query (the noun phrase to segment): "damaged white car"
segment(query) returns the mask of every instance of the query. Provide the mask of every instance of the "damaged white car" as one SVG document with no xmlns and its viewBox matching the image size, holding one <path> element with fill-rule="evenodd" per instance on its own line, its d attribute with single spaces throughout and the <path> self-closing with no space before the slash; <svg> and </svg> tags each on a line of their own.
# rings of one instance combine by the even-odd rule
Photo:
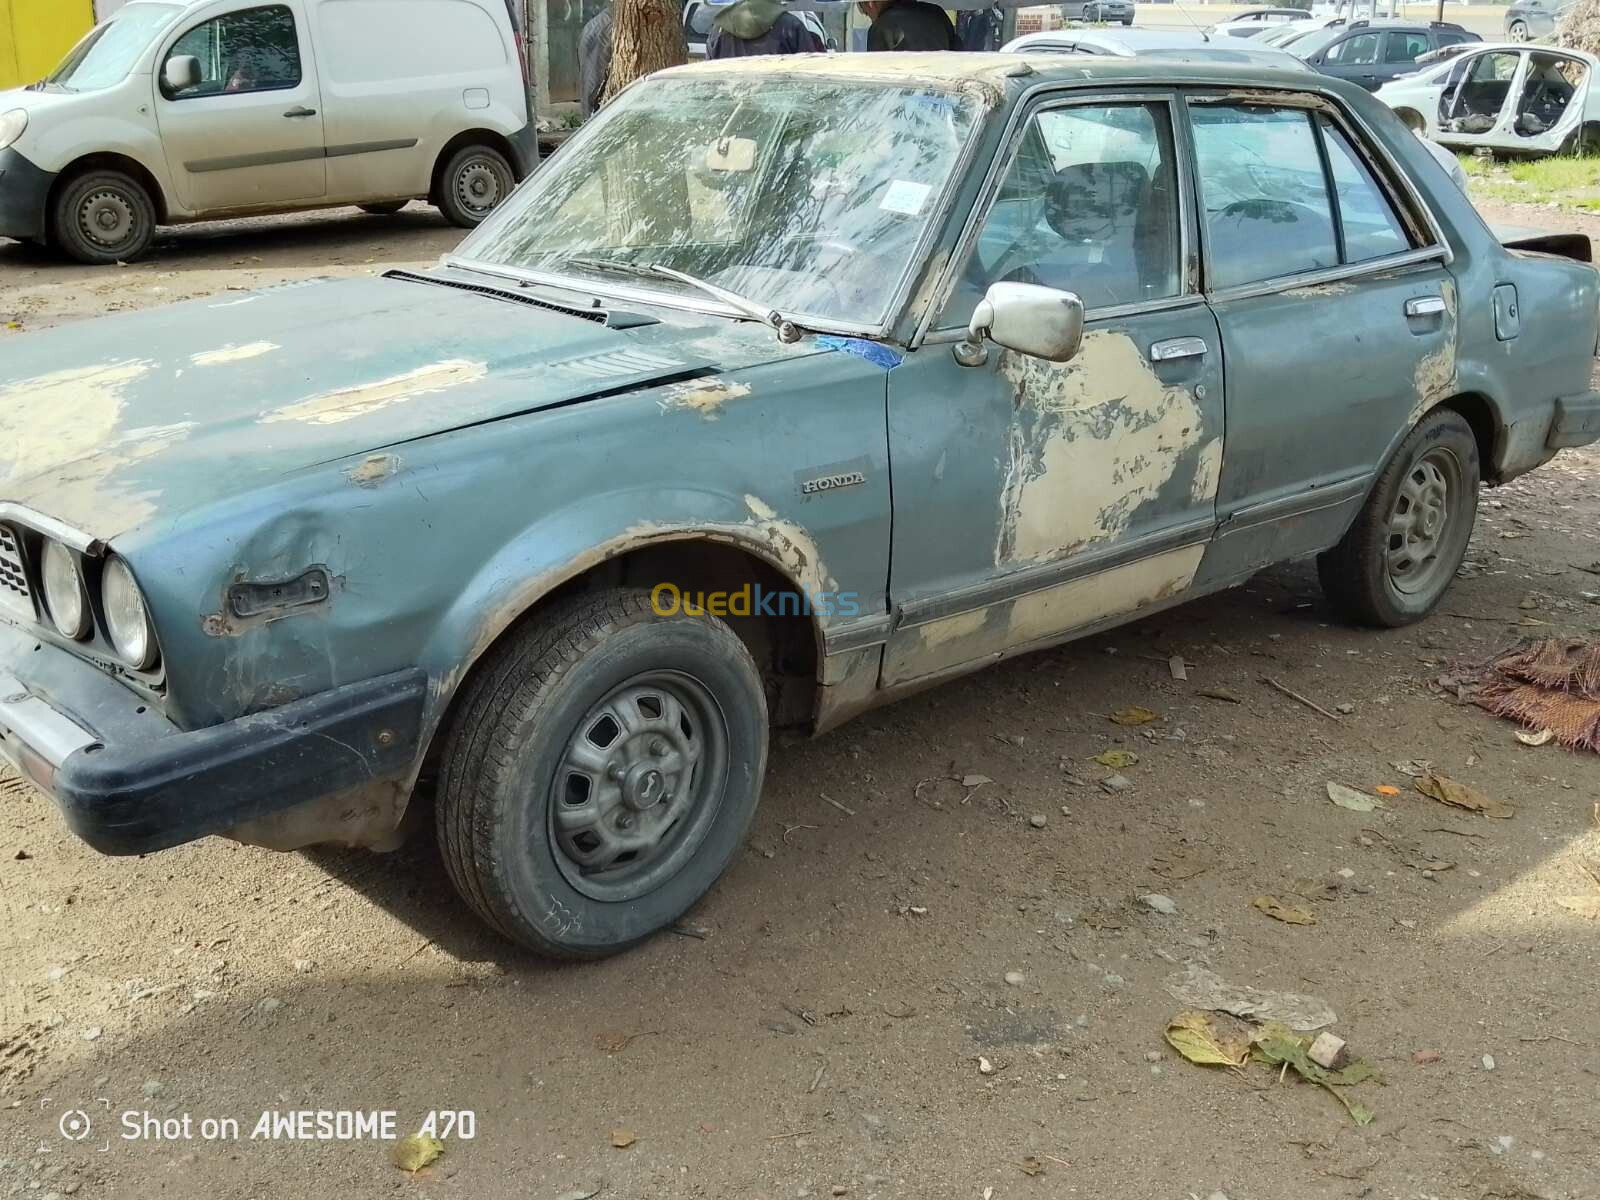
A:
<svg viewBox="0 0 1600 1200">
<path fill-rule="evenodd" d="M 1375 93 L 1417 133 L 1448 146 L 1464 148 L 1487 147 L 1497 152 L 1535 156 L 1600 151 L 1600 94 L 1591 87 L 1600 59 L 1585 52 L 1519 44 L 1490 44 L 1458 54 L 1420 73 L 1394 81 Z"/>
</svg>

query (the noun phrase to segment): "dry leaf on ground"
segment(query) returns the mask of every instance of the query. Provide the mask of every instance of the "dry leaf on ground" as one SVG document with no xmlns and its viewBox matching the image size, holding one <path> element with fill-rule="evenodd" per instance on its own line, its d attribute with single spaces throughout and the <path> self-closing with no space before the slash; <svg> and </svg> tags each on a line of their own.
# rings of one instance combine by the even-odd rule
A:
<svg viewBox="0 0 1600 1200">
<path fill-rule="evenodd" d="M 610 1143 L 616 1149 L 626 1149 L 634 1145 L 637 1139 L 635 1134 L 631 1129 L 620 1128 L 611 1130 Z"/>
<path fill-rule="evenodd" d="M 1323 1068 L 1310 1059 L 1309 1054 L 1312 1038 L 1298 1036 L 1281 1024 L 1270 1022 L 1257 1033 L 1254 1040 L 1254 1058 L 1275 1066 L 1289 1068 L 1308 1081 L 1323 1087 L 1343 1105 L 1357 1126 L 1366 1126 L 1374 1119 L 1374 1114 L 1361 1103 L 1345 1095 L 1338 1089 L 1378 1077 L 1377 1072 L 1368 1063 L 1358 1060 L 1336 1071 Z"/>
<path fill-rule="evenodd" d="M 1125 726 L 1136 726 L 1151 723 L 1159 719 L 1159 714 L 1152 710 L 1141 706 L 1130 706 L 1110 714 L 1110 719 L 1115 723 Z"/>
<path fill-rule="evenodd" d="M 1252 907 L 1281 922 L 1298 925 L 1314 925 L 1318 922 L 1314 915 L 1306 911 L 1285 904 L 1275 896 L 1262 895 L 1254 898 L 1251 902 Z"/>
<path fill-rule="evenodd" d="M 1378 799 L 1366 793 L 1329 780 L 1326 785 L 1327 794 L 1333 804 L 1351 811 L 1368 813 L 1385 807 Z"/>
<path fill-rule="evenodd" d="M 1209 1014 L 1196 1011 L 1186 1011 L 1172 1018 L 1165 1031 L 1165 1040 L 1187 1060 L 1198 1065 L 1217 1065 L 1238 1069 L 1244 1066 L 1250 1056 L 1250 1039 L 1248 1033 L 1239 1031 L 1224 1032 Z"/>
<path fill-rule="evenodd" d="M 1512 806 L 1489 797 L 1469 786 L 1439 775 L 1431 770 L 1415 781 L 1416 791 L 1451 806 L 1476 812 L 1487 817 L 1506 819 L 1513 817 L 1516 811 Z"/>
<path fill-rule="evenodd" d="M 1130 751 L 1117 749 L 1109 749 L 1093 756 L 1093 761 L 1112 769 L 1119 770 L 1136 765 L 1139 761 L 1138 755 Z"/>
<path fill-rule="evenodd" d="M 444 1152 L 443 1144 L 437 1139 L 426 1135 L 416 1134 L 401 1139 L 395 1143 L 390 1152 L 391 1162 L 398 1168 L 413 1174 L 437 1160 Z"/>
</svg>

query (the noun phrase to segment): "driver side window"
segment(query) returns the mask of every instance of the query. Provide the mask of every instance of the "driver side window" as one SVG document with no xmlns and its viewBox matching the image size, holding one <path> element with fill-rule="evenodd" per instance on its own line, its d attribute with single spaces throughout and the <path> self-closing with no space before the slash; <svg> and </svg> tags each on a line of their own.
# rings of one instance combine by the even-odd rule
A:
<svg viewBox="0 0 1600 1200">
<path fill-rule="evenodd" d="M 231 12 L 203 22 L 184 33 L 172 46 L 163 63 L 161 90 L 168 100 L 180 100 L 210 96 L 296 88 L 303 77 L 294 15 L 288 7 L 277 5 Z M 165 82 L 165 67 L 174 57 L 193 56 L 199 63 L 199 82 L 193 87 L 174 93 Z"/>
<path fill-rule="evenodd" d="M 955 293 L 939 323 L 944 326 L 964 324 L 990 284 L 1003 281 L 1032 283 L 1077 293 L 1088 310 L 1171 298 L 1181 294 L 1179 222 L 1172 133 L 1166 104 L 1075 105 L 1041 111 L 1031 119 L 987 215 Z"/>
</svg>

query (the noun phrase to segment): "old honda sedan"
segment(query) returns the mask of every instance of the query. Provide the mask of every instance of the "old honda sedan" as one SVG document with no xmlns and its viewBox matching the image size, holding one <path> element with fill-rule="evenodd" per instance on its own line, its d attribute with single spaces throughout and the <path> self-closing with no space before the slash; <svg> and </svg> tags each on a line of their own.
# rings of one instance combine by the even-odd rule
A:
<svg viewBox="0 0 1600 1200">
<path fill-rule="evenodd" d="M 1332 606 L 1368 626 L 1402 626 L 1434 608 L 1464 555 L 1479 492 L 1600 436 L 1600 397 L 1590 391 L 1600 293 L 1584 239 L 1561 241 L 1570 258 L 1507 250 L 1402 122 L 1361 90 L 1332 79 L 1165 61 L 910 54 L 742 59 L 663 71 L 619 97 L 436 269 L 253 291 L 11 340 L 0 373 L 0 750 L 99 851 L 142 854 L 216 833 L 266 847 L 395 845 L 408 807 L 431 803 L 445 859 L 466 902 L 508 938 L 568 958 L 613 953 L 675 920 L 710 888 L 736 852 L 757 807 L 773 726 L 822 730 L 906 691 L 1235 585 L 1272 563 L 1314 554 Z"/>
</svg>

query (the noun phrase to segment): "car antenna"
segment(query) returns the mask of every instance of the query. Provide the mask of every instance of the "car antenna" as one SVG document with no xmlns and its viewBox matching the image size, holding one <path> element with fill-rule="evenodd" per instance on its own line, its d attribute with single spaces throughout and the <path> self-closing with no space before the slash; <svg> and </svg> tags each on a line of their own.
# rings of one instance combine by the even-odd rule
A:
<svg viewBox="0 0 1600 1200">
<path fill-rule="evenodd" d="M 1172 0 L 1175 8 L 1184 16 L 1200 35 L 1205 43 L 1209 43 L 1210 39 L 1208 32 L 1198 24 L 1181 2 L 1181 0 Z"/>
</svg>

